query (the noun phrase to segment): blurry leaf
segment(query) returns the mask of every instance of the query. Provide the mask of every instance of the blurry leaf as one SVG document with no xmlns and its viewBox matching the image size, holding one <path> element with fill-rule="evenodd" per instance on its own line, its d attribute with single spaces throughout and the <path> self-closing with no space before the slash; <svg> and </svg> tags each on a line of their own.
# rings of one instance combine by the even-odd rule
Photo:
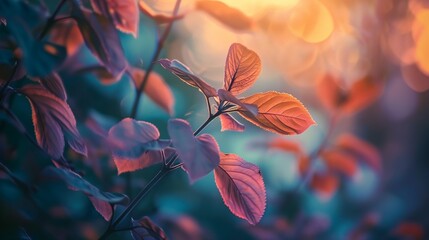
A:
<svg viewBox="0 0 429 240">
<path fill-rule="evenodd" d="M 231 92 L 233 95 L 237 95 L 245 91 L 251 87 L 258 77 L 260 73 L 261 69 L 261 62 L 259 56 L 253 51 L 238 43 L 235 43 L 230 46 L 225 66 L 224 89 Z"/>
<path fill-rule="evenodd" d="M 192 72 L 189 68 L 179 61 L 174 59 L 172 60 L 166 59 L 163 59 L 159 60 L 160 65 L 178 77 L 186 83 L 194 87 L 199 88 L 199 89 L 202 93 L 208 97 L 212 97 L 217 96 L 217 93 L 215 89 L 204 81 L 192 73 Z"/>
<path fill-rule="evenodd" d="M 67 99 L 67 96 L 62 80 L 59 75 L 55 72 L 52 72 L 52 73 L 45 77 L 37 78 L 43 87 L 44 87 L 57 97 L 64 101 L 68 100 Z"/>
<path fill-rule="evenodd" d="M 189 216 L 183 215 L 170 214 L 166 215 L 162 215 L 158 218 L 158 222 L 163 226 L 171 237 L 171 239 L 197 240 L 206 239 L 214 239 L 209 232 L 202 228 L 202 227 L 198 221 Z"/>
<path fill-rule="evenodd" d="M 133 227 L 137 227 L 139 228 L 134 228 L 131 230 L 131 234 L 134 240 L 141 240 L 152 239 L 152 238 L 156 240 L 166 240 L 168 239 L 163 229 L 156 225 L 149 217 L 146 216 L 139 220 L 136 220 L 132 219 L 132 225 Z"/>
<path fill-rule="evenodd" d="M 55 159 L 61 158 L 64 147 L 64 136 L 69 143 L 72 149 L 81 154 L 86 155 L 87 149 L 76 127 L 76 122 L 73 113 L 67 103 L 55 96 L 43 87 L 34 85 L 28 85 L 20 89 L 20 92 L 26 96 L 30 103 L 32 111 L 32 117 L 36 138 L 39 145 L 51 156 Z"/>
<path fill-rule="evenodd" d="M 129 118 L 125 118 L 109 130 L 108 137 L 110 143 L 114 161 L 118 170 L 118 174 L 125 172 L 133 171 L 144 168 L 163 161 L 160 151 L 169 145 L 169 141 L 159 140 L 160 134 L 156 126 L 148 122 L 139 121 Z"/>
<path fill-rule="evenodd" d="M 32 33 L 33 29 L 44 20 L 44 14 L 42 13 L 32 6 L 24 1 L 1 0 L 0 3 L 0 13 L 8 22 L 8 28 L 14 36 L 18 46 L 22 52 L 23 64 L 29 75 L 37 77 L 46 76 L 56 69 L 62 64 L 66 57 L 66 49 L 55 44 L 44 41 L 40 41 L 35 38 Z"/>
<path fill-rule="evenodd" d="M 271 149 L 275 149 L 283 151 L 292 153 L 293 154 L 297 157 L 304 155 L 304 151 L 301 146 L 300 143 L 291 140 L 278 137 L 277 137 L 268 142 L 268 148 Z"/>
<path fill-rule="evenodd" d="M 329 110 L 333 112 L 338 111 L 349 114 L 359 111 L 374 102 L 381 93 L 382 88 L 380 84 L 373 81 L 370 77 L 366 77 L 362 79 L 356 80 L 353 84 L 349 89 L 345 89 L 341 88 L 339 80 L 332 76 L 333 75 L 326 75 L 319 81 L 317 89 L 319 97 L 323 105 Z"/>
<path fill-rule="evenodd" d="M 393 235 L 396 236 L 400 237 L 402 239 L 406 239 L 421 240 L 425 239 L 425 231 L 422 225 L 417 223 L 409 222 L 404 222 L 396 226 L 392 232 Z"/>
<path fill-rule="evenodd" d="M 258 223 L 262 217 L 266 206 L 266 194 L 263 179 L 259 169 L 256 165 L 246 162 L 237 155 L 231 154 L 225 154 L 221 153 L 221 160 L 220 165 L 216 168 L 214 173 L 216 185 L 225 203 L 233 214 L 248 221 L 250 224 L 254 225 Z"/>
<path fill-rule="evenodd" d="M 0 18 L 0 25 L 2 25 L 7 26 L 7 22 L 6 19 L 5 19 L 1 17 Z"/>
<path fill-rule="evenodd" d="M 239 114 L 252 123 L 266 130 L 280 134 L 284 134 L 288 135 L 293 134 L 299 134 L 305 131 L 307 128 L 315 123 L 307 109 L 304 106 L 299 100 L 289 94 L 276 92 L 271 91 L 271 92 L 260 93 L 241 99 L 243 103 L 256 105 L 258 108 L 258 113 L 255 117 L 249 112 L 244 109 L 239 109 Z"/>
<path fill-rule="evenodd" d="M 187 121 L 180 119 L 170 119 L 168 123 L 168 132 L 172 142 L 180 159 L 183 163 L 183 167 L 188 173 L 191 183 L 206 175 L 219 165 L 220 160 L 219 151 L 219 147 L 215 139 L 211 135 L 203 134 L 197 137 L 194 136 L 191 127 Z"/>
<path fill-rule="evenodd" d="M 220 22 L 233 29 L 234 30 L 244 31 L 245 30 L 252 30 L 254 23 L 252 19 L 244 14 L 240 10 L 230 7 L 224 3 L 219 1 L 212 1 L 200 0 L 196 2 L 196 9 L 203 11 L 211 16 Z"/>
<path fill-rule="evenodd" d="M 64 47 L 67 49 L 67 55 L 70 56 L 74 55 L 77 52 L 84 42 L 83 37 L 78 27 L 76 22 L 72 20 L 66 21 L 60 21 L 55 23 L 50 32 L 50 40 L 54 43 Z"/>
<path fill-rule="evenodd" d="M 356 156 L 375 170 L 380 172 L 382 170 L 381 161 L 381 157 L 379 152 L 377 148 L 370 144 L 360 139 L 353 135 L 349 134 L 344 134 L 337 138 L 336 143 L 336 147 L 337 147 Z"/>
<path fill-rule="evenodd" d="M 140 11 L 147 16 L 159 24 L 166 23 L 180 19 L 184 17 L 184 15 L 171 16 L 167 15 L 161 14 L 156 13 L 150 6 L 148 6 L 144 0 L 139 0 L 138 4 L 139 4 Z"/>
<path fill-rule="evenodd" d="M 51 167 L 47 167 L 44 172 L 45 177 L 53 177 L 57 179 L 60 179 L 65 182 L 69 189 L 82 192 L 86 194 L 98 212 L 108 221 L 112 215 L 110 207 L 110 204 L 128 204 L 128 196 L 118 193 L 103 192 L 99 189 L 75 173 L 67 169 Z"/>
<path fill-rule="evenodd" d="M 323 159 L 328 168 L 332 170 L 332 171 L 336 171 L 349 177 L 354 177 L 352 176 L 356 173 L 357 169 L 356 159 L 351 155 L 347 153 L 335 150 L 326 150 L 321 153 L 321 156 Z"/>
<path fill-rule="evenodd" d="M 310 169 L 311 163 L 310 158 L 306 155 L 302 155 L 302 156 L 298 158 L 298 171 L 301 176 L 304 176 L 309 173 L 308 172 Z"/>
<path fill-rule="evenodd" d="M 172 92 L 170 88 L 166 83 L 162 77 L 162 76 L 157 73 L 152 71 L 147 81 L 144 91 L 147 95 L 151 99 L 168 113 L 173 116 L 174 110 L 174 102 L 175 100 Z M 146 73 L 143 69 L 135 68 L 130 67 L 129 69 L 132 75 L 136 88 L 138 88 L 142 83 L 144 77 Z"/>
<path fill-rule="evenodd" d="M 100 61 L 106 69 L 115 80 L 119 80 L 127 67 L 127 62 L 124 55 L 118 34 L 112 22 L 108 18 L 90 11 L 81 6 L 76 2 L 72 0 L 73 6 L 72 16 L 77 22 L 86 44 L 90 50 Z"/>
<path fill-rule="evenodd" d="M 322 172 L 317 172 L 312 177 L 310 185 L 312 189 L 316 192 L 321 199 L 325 200 L 329 200 L 335 193 L 338 188 L 339 184 L 338 178 L 334 175 L 330 173 L 326 172 L 320 173 Z"/>
<path fill-rule="evenodd" d="M 421 71 L 418 65 L 414 63 L 415 64 L 406 65 L 402 65 L 401 68 L 401 73 L 404 80 L 407 85 L 413 90 L 417 92 L 423 92 L 429 90 L 429 75 L 426 74 Z"/>
<path fill-rule="evenodd" d="M 234 117 L 227 113 L 225 113 L 218 116 L 220 117 L 221 127 L 221 131 L 233 131 L 242 132 L 245 130 L 245 126 L 236 120 Z"/>
<path fill-rule="evenodd" d="M 218 91 L 218 95 L 220 100 L 227 101 L 236 105 L 244 109 L 255 116 L 258 114 L 258 110 L 257 106 L 250 104 L 246 104 L 241 101 L 231 94 L 232 93 L 223 89 L 219 89 Z"/>
<path fill-rule="evenodd" d="M 429 75 L 429 59 L 428 55 L 429 49 L 429 28 L 427 24 L 428 19 L 425 19 L 426 24 L 426 28 L 422 30 L 416 42 L 416 48 L 415 46 L 416 56 L 416 63 L 419 67 L 422 72 L 426 74 L 424 75 Z"/>
<path fill-rule="evenodd" d="M 136 38 L 138 33 L 139 17 L 139 12 L 137 2 L 137 0 L 91 0 L 91 4 L 94 10 L 97 14 L 101 14 L 107 17 L 110 15 L 117 29 L 125 33 L 130 33 Z"/>
</svg>

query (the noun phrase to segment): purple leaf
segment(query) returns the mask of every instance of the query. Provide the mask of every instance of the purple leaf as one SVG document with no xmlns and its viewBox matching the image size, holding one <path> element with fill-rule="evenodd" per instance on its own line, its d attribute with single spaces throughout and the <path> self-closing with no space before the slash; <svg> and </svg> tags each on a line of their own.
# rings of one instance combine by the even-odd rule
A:
<svg viewBox="0 0 429 240">
<path fill-rule="evenodd" d="M 95 13 L 78 4 L 76 1 L 72 1 L 73 5 L 72 16 L 77 22 L 86 44 L 90 50 L 100 61 L 112 79 L 116 81 L 120 79 L 128 64 L 125 58 L 117 31 L 109 18 Z"/>
<path fill-rule="evenodd" d="M 104 15 L 106 17 L 110 16 L 112 19 L 117 29 L 123 32 L 132 34 L 135 38 L 137 37 L 139 21 L 139 10 L 138 5 L 136 0 L 91 0 L 91 4 L 94 9 L 96 13 Z"/>
<path fill-rule="evenodd" d="M 145 240 L 150 239 L 163 240 L 167 240 L 167 237 L 163 229 L 156 225 L 149 217 L 146 216 L 139 220 L 136 220 L 132 219 L 132 223 L 133 227 L 137 227 L 131 230 L 131 234 L 134 240 Z"/>
<path fill-rule="evenodd" d="M 211 135 L 203 134 L 197 137 L 194 136 L 191 127 L 187 121 L 180 119 L 171 119 L 168 123 L 168 131 L 173 144 L 179 157 L 183 163 L 184 168 L 188 173 L 191 183 L 206 175 L 214 169 L 218 165 L 220 160 L 219 155 L 219 147 L 215 139 Z"/>
<path fill-rule="evenodd" d="M 245 130 L 245 126 L 236 120 L 234 117 L 227 113 L 225 113 L 218 116 L 220 117 L 221 127 L 221 131 L 233 131 L 242 132 Z"/>
<path fill-rule="evenodd" d="M 53 94 L 64 101 L 68 100 L 67 99 L 67 95 L 61 78 L 56 72 L 52 72 L 52 73 L 45 77 L 38 78 L 38 80 L 41 84 L 43 86 Z"/>
<path fill-rule="evenodd" d="M 55 96 L 46 89 L 41 86 L 32 85 L 28 85 L 20 89 L 20 92 L 28 97 L 32 110 L 32 118 L 37 142 L 47 153 L 55 159 L 61 158 L 64 147 L 64 136 L 66 138 L 72 148 L 79 153 L 86 155 L 87 149 L 76 127 L 76 121 L 70 108 L 66 102 Z"/>
<path fill-rule="evenodd" d="M 108 136 L 112 151 L 114 160 L 119 174 L 124 172 L 133 171 L 144 168 L 157 163 L 162 162 L 162 156 L 160 150 L 165 148 L 171 143 L 168 141 L 159 139 L 160 135 L 158 129 L 151 123 L 142 121 L 138 121 L 130 118 L 126 118 L 112 127 L 109 131 Z"/>
<path fill-rule="evenodd" d="M 216 90 L 206 82 L 195 75 L 192 72 L 188 67 L 179 61 L 174 59 L 172 60 L 166 59 L 162 59 L 158 61 L 161 65 L 163 67 L 178 77 L 186 83 L 194 87 L 199 88 L 199 89 L 204 95 L 208 97 L 212 97 L 217 96 Z"/>
<path fill-rule="evenodd" d="M 224 89 L 232 93 L 233 95 L 237 95 L 245 91 L 251 87 L 256 80 L 260 73 L 261 69 L 261 62 L 259 56 L 253 51 L 238 43 L 233 43 L 230 47 L 226 61 L 225 68 Z"/>
<path fill-rule="evenodd" d="M 97 211 L 107 220 L 109 220 L 112 214 L 111 213 L 110 204 L 127 204 L 129 200 L 127 196 L 119 193 L 114 193 L 104 192 L 99 189 L 87 181 L 77 174 L 67 169 L 51 167 L 48 167 L 44 172 L 44 177 L 52 177 L 55 179 L 59 179 L 65 182 L 69 189 L 82 192 L 87 195 Z"/>
<path fill-rule="evenodd" d="M 256 165 L 246 162 L 238 156 L 233 154 L 225 154 L 221 153 L 221 160 L 220 165 L 214 170 L 215 181 L 217 186 L 226 206 L 227 206 L 233 214 L 248 221 L 250 224 L 254 225 L 259 222 L 262 217 L 265 210 L 266 202 L 266 193 L 263 179 L 259 169 Z"/>
<path fill-rule="evenodd" d="M 255 116 L 258 114 L 258 109 L 256 105 L 250 104 L 246 104 L 242 102 L 233 95 L 230 92 L 223 89 L 219 89 L 218 92 L 219 99 L 222 100 L 227 101 L 236 105 L 239 106 Z"/>
</svg>

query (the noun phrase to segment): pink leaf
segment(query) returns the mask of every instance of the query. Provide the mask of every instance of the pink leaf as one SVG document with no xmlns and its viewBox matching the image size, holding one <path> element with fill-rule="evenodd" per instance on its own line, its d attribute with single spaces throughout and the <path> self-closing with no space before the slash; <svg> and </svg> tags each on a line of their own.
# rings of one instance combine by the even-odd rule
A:
<svg viewBox="0 0 429 240">
<path fill-rule="evenodd" d="M 139 11 L 137 1 L 138 0 L 91 0 L 91 4 L 97 14 L 102 14 L 107 17 L 109 15 L 110 15 L 117 29 L 125 33 L 130 33 L 136 38 L 138 33 L 139 17 Z"/>
<path fill-rule="evenodd" d="M 214 169 L 218 165 L 220 160 L 219 153 L 219 147 L 215 139 L 211 135 L 203 134 L 197 137 L 194 136 L 190 124 L 184 120 L 180 119 L 171 119 L 168 123 L 168 131 L 173 144 L 179 157 L 183 163 L 184 168 L 188 173 L 191 183 L 206 175 Z"/>
<path fill-rule="evenodd" d="M 178 77 L 186 83 L 194 87 L 199 88 L 199 89 L 202 93 L 208 97 L 212 97 L 217 96 L 216 90 L 211 86 L 201 79 L 192 73 L 192 71 L 185 65 L 179 61 L 177 60 L 162 59 L 158 61 L 161 65 L 163 67 Z"/>
<path fill-rule="evenodd" d="M 224 89 L 231 92 L 233 95 L 237 95 L 245 91 L 251 87 L 256 80 L 260 73 L 261 69 L 261 63 L 260 59 L 257 54 L 253 51 L 238 43 L 234 43 L 230 47 L 226 61 L 225 68 Z"/>
<path fill-rule="evenodd" d="M 110 204 L 111 203 L 106 202 L 91 196 L 88 196 L 89 200 L 90 200 L 94 207 L 103 217 L 106 221 L 109 221 L 112 216 L 112 208 Z"/>
<path fill-rule="evenodd" d="M 234 117 L 227 113 L 225 113 L 220 115 L 221 129 L 221 131 L 233 131 L 242 132 L 245 130 L 245 126 L 236 120 Z"/>
<path fill-rule="evenodd" d="M 219 166 L 215 170 L 214 175 L 216 184 L 225 203 L 233 214 L 248 221 L 250 224 L 254 225 L 258 223 L 262 217 L 266 206 L 266 194 L 263 179 L 259 169 L 256 165 L 246 162 L 237 155 L 233 154 L 225 154 L 221 153 L 221 161 Z"/>
<path fill-rule="evenodd" d="M 174 109 L 174 97 L 172 92 L 170 88 L 166 83 L 162 77 L 162 76 L 155 72 L 151 72 L 146 84 L 144 91 L 147 95 L 151 99 L 162 108 L 171 115 L 173 115 Z M 141 84 L 146 73 L 143 69 L 135 68 L 130 67 L 129 69 L 133 79 L 136 87 L 138 88 Z"/>
<path fill-rule="evenodd" d="M 184 15 L 180 15 L 174 16 L 166 15 L 158 13 L 155 12 L 151 7 L 146 4 L 145 0 L 139 0 L 139 7 L 142 13 L 144 14 L 155 21 L 156 22 L 160 24 L 166 23 L 180 19 L 184 17 Z"/>
<path fill-rule="evenodd" d="M 29 99 L 32 110 L 32 118 L 37 142 L 45 151 L 55 159 L 61 158 L 64 147 L 64 135 L 73 149 L 79 153 L 86 155 L 87 149 L 76 127 L 76 122 L 73 113 L 67 103 L 57 97 L 41 86 L 28 85 L 19 90 Z"/>
<path fill-rule="evenodd" d="M 218 91 L 218 95 L 220 100 L 227 101 L 236 105 L 247 111 L 255 116 L 258 114 L 258 109 L 256 105 L 248 104 L 243 103 L 243 102 L 238 99 L 233 95 L 230 92 L 223 89 L 219 89 Z"/>
<path fill-rule="evenodd" d="M 129 118 L 122 119 L 122 121 L 115 125 L 109 130 L 108 137 L 110 143 L 113 156 L 119 174 L 124 172 L 133 171 L 144 168 L 157 163 L 162 162 L 162 159 L 160 151 L 169 145 L 169 141 L 158 140 L 160 135 L 158 129 L 153 124 L 143 121 L 139 121 Z"/>
<path fill-rule="evenodd" d="M 145 217 L 139 220 L 136 220 L 132 219 L 132 225 L 137 227 L 130 231 L 134 240 L 144 240 L 153 238 L 159 240 L 167 240 L 167 237 L 163 229 L 156 225 L 149 217 L 145 216 Z"/>
</svg>

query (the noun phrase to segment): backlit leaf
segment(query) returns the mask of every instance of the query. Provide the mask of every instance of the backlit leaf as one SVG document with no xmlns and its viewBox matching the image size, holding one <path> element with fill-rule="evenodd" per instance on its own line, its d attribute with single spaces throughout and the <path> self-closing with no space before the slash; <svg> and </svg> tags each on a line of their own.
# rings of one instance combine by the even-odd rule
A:
<svg viewBox="0 0 429 240">
<path fill-rule="evenodd" d="M 87 149 L 76 127 L 76 122 L 73 113 L 67 103 L 54 95 L 44 88 L 40 86 L 32 85 L 28 85 L 20 89 L 20 92 L 28 98 L 32 109 L 32 117 L 36 138 L 39 145 L 50 155 L 55 159 L 61 158 L 64 147 L 64 136 L 72 148 L 77 152 L 86 155 Z"/>
<path fill-rule="evenodd" d="M 377 148 L 361 139 L 360 139 L 353 135 L 349 134 L 344 134 L 339 137 L 336 141 L 336 146 L 340 149 L 356 156 L 365 163 L 372 167 L 375 171 L 382 171 L 381 161 L 381 157 L 379 152 Z"/>
<path fill-rule="evenodd" d="M 78 27 L 76 22 L 72 20 L 63 20 L 65 21 L 56 22 L 51 31 L 50 32 L 50 40 L 54 43 L 64 47 L 67 49 L 67 56 L 73 56 L 80 48 L 83 45 L 84 41 L 83 37 Z"/>
<path fill-rule="evenodd" d="M 245 126 L 239 122 L 234 117 L 227 113 L 224 113 L 219 116 L 221 124 L 221 131 L 233 131 L 242 132 L 245 130 Z"/>
<path fill-rule="evenodd" d="M 221 160 L 220 165 L 216 168 L 214 173 L 216 185 L 222 197 L 225 204 L 233 214 L 248 221 L 250 224 L 254 225 L 258 223 L 262 217 L 266 206 L 266 193 L 263 179 L 259 169 L 256 165 L 246 162 L 237 155 L 231 154 L 225 154 L 221 153 Z"/>
<path fill-rule="evenodd" d="M 77 22 L 86 44 L 90 50 L 100 61 L 115 80 L 119 80 L 128 65 L 124 55 L 118 34 L 112 22 L 106 17 L 95 13 L 86 9 L 75 1 L 72 1 L 73 4 L 72 15 Z"/>
<path fill-rule="evenodd" d="M 166 59 L 162 59 L 158 61 L 161 65 L 163 67 L 172 73 L 191 86 L 198 88 L 202 93 L 208 97 L 212 97 L 217 96 L 217 94 L 216 89 L 211 86 L 201 79 L 192 73 L 192 71 L 185 65 L 179 61 L 174 59 L 172 60 Z"/>
<path fill-rule="evenodd" d="M 258 110 L 257 106 L 250 104 L 246 104 L 242 102 L 233 95 L 230 92 L 223 89 L 219 89 L 218 92 L 219 99 L 225 101 L 232 103 L 244 109 L 252 114 L 256 116 L 258 112 Z"/>
<path fill-rule="evenodd" d="M 144 91 L 147 95 L 151 99 L 162 108 L 172 116 L 174 112 L 174 97 L 172 92 L 170 88 L 166 83 L 162 77 L 162 76 L 157 73 L 152 71 L 147 81 Z M 136 68 L 129 68 L 136 87 L 138 88 L 141 84 L 146 73 L 144 70 Z"/>
<path fill-rule="evenodd" d="M 43 86 L 53 94 L 62 100 L 65 101 L 67 100 L 67 95 L 61 78 L 56 72 L 52 72 L 52 73 L 45 77 L 42 77 L 38 79 L 42 86 Z"/>
<path fill-rule="evenodd" d="M 235 43 L 230 46 L 225 66 L 224 87 L 225 90 L 230 91 L 233 95 L 237 95 L 243 92 L 251 87 L 258 77 L 260 73 L 261 69 L 261 62 L 259 56 L 253 51 L 238 43 Z"/>
<path fill-rule="evenodd" d="M 323 159 L 328 168 L 332 170 L 332 171 L 336 171 L 349 177 L 351 177 L 355 174 L 357 170 L 356 159 L 351 155 L 347 153 L 339 151 L 333 150 L 326 150 L 321 153 L 321 156 Z"/>
<path fill-rule="evenodd" d="M 65 182 L 69 189 L 82 192 L 87 195 L 97 211 L 108 221 L 112 215 L 110 207 L 110 204 L 127 204 L 129 200 L 127 196 L 119 193 L 104 192 L 99 189 L 87 181 L 77 174 L 67 169 L 51 167 L 48 167 L 44 172 L 44 177 L 54 177 L 55 179 L 59 179 Z"/>
<path fill-rule="evenodd" d="M 91 0 L 91 4 L 95 12 L 102 15 L 111 17 L 117 29 L 123 32 L 132 34 L 136 38 L 138 33 L 139 17 L 139 12 L 137 2 L 137 0 Z"/>
<path fill-rule="evenodd" d="M 310 114 L 301 102 L 297 99 L 289 94 L 276 92 L 271 91 L 271 92 L 260 93 L 241 99 L 243 103 L 256 105 L 258 108 L 258 113 L 255 117 L 249 112 L 239 108 L 239 114 L 243 116 L 247 120 L 260 127 L 266 130 L 281 134 L 291 135 L 292 134 L 299 134 L 305 131 L 307 128 L 315 123 Z"/>
<path fill-rule="evenodd" d="M 131 229 L 131 234 L 134 240 L 144 240 L 148 239 L 163 240 L 167 240 L 167 237 L 163 229 L 156 225 L 149 217 L 146 216 L 139 220 L 136 220 L 132 219 L 132 224 L 135 228 Z"/>
<path fill-rule="evenodd" d="M 158 129 L 152 124 L 148 122 L 139 121 L 129 118 L 125 118 L 109 130 L 108 137 L 111 147 L 113 158 L 119 174 L 126 172 L 133 171 L 147 167 L 163 161 L 160 150 L 164 149 L 170 144 L 169 141 L 159 140 L 160 135 Z"/>
<path fill-rule="evenodd" d="M 156 22 L 160 24 L 166 23 L 180 19 L 184 17 L 184 15 L 179 15 L 175 16 L 165 15 L 160 13 L 156 13 L 151 7 L 146 4 L 145 0 L 139 0 L 138 4 L 141 12 Z"/>
<path fill-rule="evenodd" d="M 203 134 L 197 137 L 194 136 L 191 127 L 187 121 L 180 119 L 171 119 L 168 123 L 168 131 L 173 144 L 180 159 L 183 163 L 183 167 L 188 173 L 190 181 L 193 182 L 206 175 L 219 165 L 220 160 L 219 153 L 219 147 L 215 139 L 211 135 Z"/>
<path fill-rule="evenodd" d="M 200 0 L 196 2 L 196 9 L 203 11 L 211 16 L 220 22 L 233 29 L 234 30 L 244 31 L 245 30 L 252 30 L 254 23 L 252 19 L 239 10 L 231 7 L 220 1 L 212 1 Z"/>
</svg>

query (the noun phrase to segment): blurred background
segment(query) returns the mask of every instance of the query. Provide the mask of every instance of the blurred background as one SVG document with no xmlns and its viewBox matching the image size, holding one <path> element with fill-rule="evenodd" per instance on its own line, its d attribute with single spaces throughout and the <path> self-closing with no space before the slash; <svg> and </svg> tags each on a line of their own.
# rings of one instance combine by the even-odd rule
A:
<svg viewBox="0 0 429 240">
<path fill-rule="evenodd" d="M 162 58 L 177 59 L 185 64 L 196 74 L 216 88 L 222 88 L 225 62 L 230 44 L 238 42 L 255 51 L 261 58 L 263 70 L 255 85 L 240 97 L 271 90 L 292 94 L 306 106 L 317 123 L 302 134 L 295 136 L 282 136 L 266 132 L 245 121 L 246 132 L 220 132 L 220 123 L 216 120 L 203 131 L 214 136 L 223 152 L 236 154 L 260 167 L 267 191 L 267 207 L 260 224 L 253 226 L 234 216 L 223 203 L 211 173 L 191 186 L 185 172 L 179 170 L 168 176 L 155 188 L 132 215 L 136 218 L 149 216 L 164 229 L 172 239 L 427 239 L 429 224 L 429 190 L 426 184 L 429 177 L 429 16 L 429 1 L 423 0 L 224 0 L 213 7 L 205 1 L 183 0 L 179 12 L 184 17 L 176 21 L 161 53 Z M 0 117 L 0 158 L 19 178 L 38 187 L 32 203 L 0 171 L 0 233 L 12 240 L 22 226 L 33 239 L 96 239 L 105 228 L 105 221 L 94 209 L 84 194 L 72 191 L 59 182 L 47 181 L 40 177 L 41 170 L 53 163 Z M 86 179 L 104 191 L 125 192 L 126 179 L 130 174 L 134 195 L 157 172 L 159 165 L 118 176 L 108 148 L 99 134 L 129 115 L 136 95 L 131 79 L 125 75 L 118 82 L 108 85 L 101 83 L 94 74 L 76 72 L 74 61 L 89 65 L 97 61 L 83 44 L 77 48 L 62 67 L 60 73 L 69 96 L 68 102 L 76 117 L 78 127 L 88 146 L 89 156 L 85 159 L 66 148 L 65 157 L 84 173 Z M 170 88 L 174 98 L 174 115 L 170 115 L 144 94 L 141 100 L 136 118 L 153 123 L 160 129 L 162 139 L 168 137 L 166 126 L 170 117 L 186 119 L 195 129 L 205 121 L 207 114 L 203 95 L 157 65 L 154 71 L 161 75 Z M 165 27 L 146 14 L 140 14 L 138 37 L 120 32 L 121 43 L 130 66 L 146 69 L 149 65 L 159 37 Z M 24 97 L 16 95 L 12 109 L 28 129 L 32 129 L 30 106 Z M 146 0 L 146 7 L 157 14 L 170 16 L 175 0 Z M 132 239 L 130 234 L 116 234 L 110 239 Z M 52 10 L 58 1 L 48 0 L 45 4 Z"/>
</svg>

